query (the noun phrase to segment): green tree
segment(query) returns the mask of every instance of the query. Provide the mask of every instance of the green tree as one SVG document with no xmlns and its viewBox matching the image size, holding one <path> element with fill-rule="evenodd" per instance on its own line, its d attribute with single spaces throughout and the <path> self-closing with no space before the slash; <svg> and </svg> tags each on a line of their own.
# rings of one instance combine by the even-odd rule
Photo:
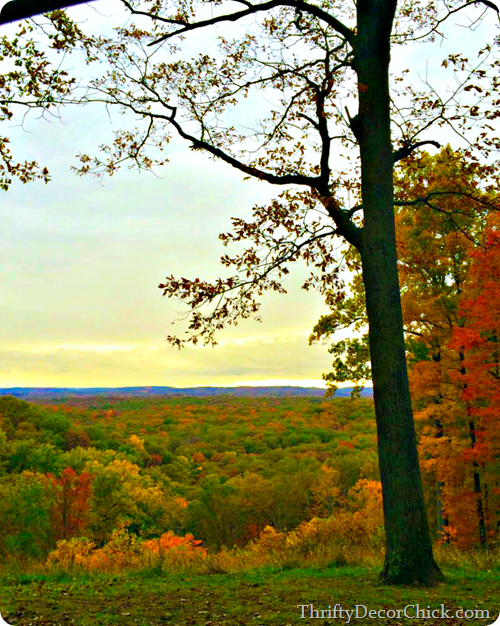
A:
<svg viewBox="0 0 500 626">
<path fill-rule="evenodd" d="M 53 487 L 49 478 L 39 473 L 25 471 L 20 474 L 3 476 L 0 480 L 0 516 L 2 520 L 0 535 L 0 555 L 5 558 L 13 555 L 21 559 L 45 556 L 54 544 L 54 538 L 51 526 L 51 509 L 54 499 Z"/>
<path fill-rule="evenodd" d="M 5 432 L 0 428 L 0 475 L 4 475 L 6 464 L 6 460 L 8 456 L 9 452 L 9 446 L 7 442 L 7 436 Z"/>
<path fill-rule="evenodd" d="M 23 422 L 30 421 L 35 410 L 29 403 L 14 397 L 15 396 L 4 396 L 0 398 L 0 422 L 9 437 L 12 437 L 19 425 Z"/>
<path fill-rule="evenodd" d="M 141 474 L 138 466 L 125 459 L 115 459 L 105 466 L 95 460 L 87 463 L 85 467 L 85 474 L 92 475 L 92 494 L 89 518 L 89 529 L 95 539 L 101 542 L 107 541 L 115 529 L 126 527 L 136 533 L 146 537 L 160 535 L 183 521 L 185 504 L 169 494 L 160 483 L 155 484 L 148 475 Z"/>
<path fill-rule="evenodd" d="M 236 543 L 237 535 L 238 520 L 235 515 L 234 500 L 237 496 L 236 489 L 218 475 L 210 474 L 203 480 L 199 497 L 189 505 L 188 514 L 190 521 L 189 525 L 202 540 L 215 549 L 219 550 L 224 547 L 231 547 Z"/>
</svg>

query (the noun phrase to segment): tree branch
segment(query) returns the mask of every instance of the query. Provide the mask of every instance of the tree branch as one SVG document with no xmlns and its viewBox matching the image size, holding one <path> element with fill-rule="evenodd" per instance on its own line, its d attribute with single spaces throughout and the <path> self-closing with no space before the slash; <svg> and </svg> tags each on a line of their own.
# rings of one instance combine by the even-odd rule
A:
<svg viewBox="0 0 500 626">
<path fill-rule="evenodd" d="M 183 27 L 171 33 L 166 33 L 148 45 L 154 45 L 162 42 L 176 35 L 178 35 L 201 28 L 223 22 L 232 21 L 236 21 L 240 19 L 259 12 L 266 11 L 281 6 L 288 6 L 296 10 L 305 12 L 310 14 L 325 22 L 346 39 L 354 50 L 356 42 L 356 37 L 352 30 L 334 17 L 319 7 L 310 4 L 302 0 L 268 0 L 270 1 L 255 5 L 248 4 L 248 8 L 242 11 L 224 15 L 193 23 L 183 23 L 182 21 L 173 19 L 169 20 L 162 18 L 162 21 L 167 21 L 173 24 L 182 24 Z M 152 18 L 156 17 L 151 15 Z"/>
<path fill-rule="evenodd" d="M 473 0 L 473 4 L 483 4 L 488 7 L 493 9 L 494 10 L 500 15 L 500 11 L 499 7 L 489 0 Z"/>
<path fill-rule="evenodd" d="M 400 148 L 393 153 L 394 163 L 395 163 L 403 159 L 412 154 L 415 150 L 424 145 L 432 145 L 439 149 L 442 146 L 437 141 L 431 140 L 424 140 L 410 145 L 404 146 Z"/>
<path fill-rule="evenodd" d="M 85 3 L 92 0 L 12 0 L 4 5 L 0 13 L 0 25 L 33 17 L 33 16 L 50 12 Z"/>
<path fill-rule="evenodd" d="M 412 41 L 417 41 L 421 39 L 425 39 L 427 37 L 433 32 L 439 32 L 437 30 L 438 26 L 445 22 L 450 16 L 470 6 L 477 4 L 483 4 L 488 7 L 494 9 L 500 16 L 500 10 L 494 3 L 489 0 L 471 0 L 466 2 L 460 6 L 454 9 L 448 9 L 447 14 L 443 17 L 437 20 L 433 27 L 428 31 L 422 35 L 409 39 Z"/>
<path fill-rule="evenodd" d="M 144 118 L 164 120 L 173 126 L 180 137 L 192 143 L 191 148 L 195 150 L 203 150 L 227 163 L 236 169 L 248 175 L 275 185 L 285 185 L 294 184 L 306 186 L 319 191 L 324 187 L 324 182 L 321 176 L 310 176 L 299 174 L 285 174 L 281 176 L 269 173 L 256 167 L 244 164 L 221 149 L 209 143 L 186 132 L 175 118 L 178 107 L 169 104 L 163 100 L 157 92 L 144 82 L 141 84 L 154 95 L 158 103 L 171 112 L 169 116 L 158 113 L 153 113 L 136 108 L 133 103 L 120 101 L 118 93 L 113 94 L 114 101 L 102 100 L 105 104 L 119 104 Z M 93 99 L 92 102 L 98 102 L 98 99 Z"/>
<path fill-rule="evenodd" d="M 337 227 L 338 234 L 344 237 L 349 243 L 353 245 L 359 250 L 361 246 L 363 228 L 357 226 L 351 219 L 348 211 L 342 210 L 338 202 L 332 194 L 330 197 L 321 196 L 320 199 L 323 205 L 326 209 L 329 215 L 334 221 Z"/>
<path fill-rule="evenodd" d="M 448 217 L 456 229 L 462 233 L 468 240 L 476 246 L 480 246 L 484 248 L 484 245 L 469 235 L 467 231 L 458 224 L 453 216 L 454 213 L 464 214 L 462 211 L 448 211 L 432 204 L 429 199 L 432 196 L 449 194 L 464 196 L 476 200 L 481 203 L 490 206 L 490 203 L 475 198 L 467 193 L 453 192 L 433 192 L 426 197 L 428 198 L 419 198 L 415 201 L 401 202 L 394 202 L 395 205 L 400 206 L 409 206 L 421 203 L 433 210 L 444 214 Z"/>
<path fill-rule="evenodd" d="M 121 0 L 122 2 L 132 15 L 140 15 L 150 17 L 162 22 L 167 23 L 171 23 L 174 21 L 169 19 L 161 17 L 158 15 L 154 15 L 146 11 L 141 11 L 133 8 L 132 4 L 127 0 Z M 175 23 L 180 23 L 179 21 Z"/>
<path fill-rule="evenodd" d="M 336 230 L 330 228 L 323 232 L 318 232 L 299 244 L 292 241 L 282 242 L 288 248 L 283 252 L 263 265 L 254 266 L 249 270 L 246 261 L 241 257 L 235 261 L 240 270 L 243 266 L 247 279 L 242 280 L 237 275 L 224 280 L 218 279 L 214 285 L 197 279 L 193 281 L 184 278 L 176 279 L 172 276 L 167 278 L 166 282 L 157 286 L 163 290 L 163 296 L 176 297 L 188 303 L 191 309 L 186 315 L 192 315 L 192 320 L 189 326 L 190 338 L 182 340 L 174 336 L 168 336 L 166 341 L 180 349 L 186 343 L 191 342 L 196 344 L 199 337 L 205 337 L 204 343 L 215 345 L 214 332 L 221 329 L 227 324 L 236 324 L 239 317 L 244 319 L 257 312 L 260 305 L 255 300 L 252 292 L 256 291 L 259 296 L 267 289 L 287 293 L 282 286 L 269 276 L 274 270 L 285 274 L 289 273 L 283 264 L 297 260 L 302 253 L 302 249 L 326 237 L 330 237 L 336 234 Z M 213 302 L 217 300 L 214 309 L 206 315 L 198 311 L 202 306 Z M 222 257 L 224 265 L 234 264 L 235 260 Z M 239 294 L 233 298 L 226 295 L 235 291 Z"/>
<path fill-rule="evenodd" d="M 394 201 L 394 206 L 415 206 L 422 203 L 425 204 L 434 196 L 452 195 L 466 197 L 478 203 L 483 205 L 489 209 L 500 211 L 500 207 L 488 201 L 481 198 L 478 198 L 467 192 L 453 191 L 434 191 L 436 192 L 431 192 L 425 196 L 420 196 L 414 200 L 404 201 Z M 453 211 L 451 212 L 447 211 L 448 214 L 455 213 L 468 214 L 461 211 Z"/>
<path fill-rule="evenodd" d="M 287 174 L 280 176 L 266 172 L 255 167 L 242 163 L 219 148 L 195 137 L 185 132 L 180 125 L 175 119 L 176 107 L 171 107 L 173 111 L 171 116 L 165 116 L 182 138 L 192 142 L 192 149 L 202 149 L 246 174 L 273 184 L 283 185 L 292 184 L 304 185 L 315 189 L 321 188 L 323 184 L 323 180 L 321 176 L 314 177 L 298 174 Z"/>
</svg>

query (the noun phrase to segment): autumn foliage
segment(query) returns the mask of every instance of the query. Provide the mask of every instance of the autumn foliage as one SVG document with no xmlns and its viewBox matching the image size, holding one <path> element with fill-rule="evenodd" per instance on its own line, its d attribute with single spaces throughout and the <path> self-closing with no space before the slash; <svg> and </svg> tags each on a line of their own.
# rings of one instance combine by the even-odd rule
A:
<svg viewBox="0 0 500 626">
<path fill-rule="evenodd" d="M 491 548 L 498 544 L 500 523 L 499 472 L 500 447 L 498 421 L 500 410 L 500 379 L 498 341 L 500 330 L 500 271 L 499 208 L 497 187 L 486 184 L 491 168 L 470 160 L 460 151 L 454 151 L 448 146 L 434 156 L 424 153 L 405 162 L 396 178 L 396 225 L 401 293 L 412 400 L 419 437 L 419 450 L 428 510 L 434 539 L 464 549 L 478 547 Z M 342 300 L 326 299 L 333 312 L 319 319 L 310 341 L 330 337 L 338 328 L 349 327 L 354 335 L 333 344 L 329 351 L 334 355 L 333 371 L 323 376 L 333 388 L 340 381 L 354 379 L 361 384 L 370 377 L 365 327 L 364 292 L 359 273 L 359 260 L 352 249 L 346 252 L 346 263 L 353 272 L 350 297 Z M 415 196 L 428 199 L 423 203 L 412 201 Z"/>
<path fill-rule="evenodd" d="M 52 567 L 90 571 L 141 568 L 172 571 L 195 567 L 201 571 L 236 570 L 246 564 L 260 565 L 282 559 L 294 563 L 311 549 L 310 560 L 380 558 L 383 537 L 380 486 L 377 473 L 375 427 L 370 400 L 275 399 L 218 398 L 204 399 L 77 399 L 48 406 L 32 404 L 10 397 L 0 398 L 0 511 L 3 523 L 0 533 L 0 558 L 3 562 L 45 560 Z M 360 543 L 356 553 L 350 552 L 355 531 Z M 271 535 L 275 538 L 274 549 L 264 550 Z M 319 542 L 316 550 L 311 550 L 316 538 Z"/>
</svg>

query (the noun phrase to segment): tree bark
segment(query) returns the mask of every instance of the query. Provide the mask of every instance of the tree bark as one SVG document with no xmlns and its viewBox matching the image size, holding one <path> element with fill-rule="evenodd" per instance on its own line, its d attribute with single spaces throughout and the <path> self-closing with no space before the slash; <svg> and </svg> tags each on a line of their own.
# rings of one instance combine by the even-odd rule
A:
<svg viewBox="0 0 500 626">
<path fill-rule="evenodd" d="M 359 111 L 355 125 L 361 154 L 362 198 L 364 213 L 364 226 L 360 252 L 366 296 L 372 371 L 386 534 L 386 558 L 381 578 L 388 583 L 407 584 L 431 584 L 443 577 L 434 560 L 424 501 L 407 373 L 397 263 L 393 195 L 393 151 L 390 134 L 390 107 L 389 84 L 390 38 L 397 0 L 357 0 L 358 31 L 355 69 L 358 75 Z"/>
</svg>

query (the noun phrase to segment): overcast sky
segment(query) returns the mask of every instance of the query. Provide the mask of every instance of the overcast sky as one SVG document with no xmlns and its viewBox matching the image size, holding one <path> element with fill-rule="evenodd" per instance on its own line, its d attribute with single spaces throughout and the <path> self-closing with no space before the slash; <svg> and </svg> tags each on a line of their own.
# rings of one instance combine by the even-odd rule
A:
<svg viewBox="0 0 500 626">
<path fill-rule="evenodd" d="M 162 297 L 158 284 L 168 275 L 214 279 L 221 274 L 219 255 L 231 251 L 223 247 L 217 234 L 230 230 L 231 216 L 250 217 L 252 206 L 275 196 L 277 189 L 255 181 L 245 181 L 239 172 L 192 151 L 178 140 L 168 146 L 169 163 L 160 173 L 161 177 L 125 170 L 100 184 L 94 177 L 77 177 L 69 168 L 78 152 L 96 153 L 95 147 L 112 136 L 108 116 L 101 110 L 89 107 L 64 110 L 62 123 L 29 116 L 22 129 L 4 122 L 1 133 L 11 137 L 17 158 L 34 159 L 50 168 L 51 183 L 13 184 L 0 203 L 0 386 L 112 386 L 145 385 L 194 386 L 209 385 L 287 384 L 325 386 L 320 375 L 328 370 L 331 362 L 326 346 L 308 346 L 308 337 L 319 316 L 327 312 L 320 295 L 299 289 L 307 270 L 299 267 L 286 282 L 288 296 L 268 295 L 263 300 L 261 323 L 248 320 L 219 334 L 217 348 L 189 347 L 180 352 L 166 344 L 165 336 L 183 331 L 183 324 L 171 325 L 184 309 L 180 303 Z M 86 6 L 72 8 L 70 14 L 93 25 L 104 22 L 119 4 L 109 1 L 95 3 L 105 16 Z M 120 115 L 113 113 L 114 128 L 120 128 Z M 2 32 L 13 32 L 11 25 Z"/>
</svg>

